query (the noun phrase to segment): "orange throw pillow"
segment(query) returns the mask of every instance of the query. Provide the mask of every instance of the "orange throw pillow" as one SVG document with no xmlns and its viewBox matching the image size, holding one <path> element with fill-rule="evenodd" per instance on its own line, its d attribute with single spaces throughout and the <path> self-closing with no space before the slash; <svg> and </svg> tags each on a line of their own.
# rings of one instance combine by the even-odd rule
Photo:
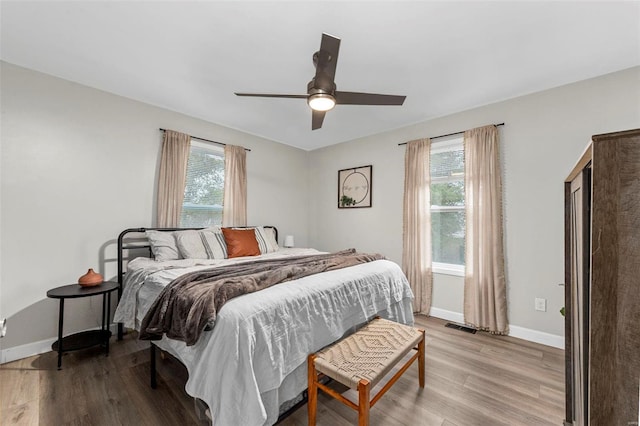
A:
<svg viewBox="0 0 640 426">
<path fill-rule="evenodd" d="M 244 230 L 227 228 L 222 228 L 222 230 L 227 247 L 228 258 L 247 256 L 261 255 L 258 243 L 256 238 L 254 229 L 248 229 Z"/>
</svg>

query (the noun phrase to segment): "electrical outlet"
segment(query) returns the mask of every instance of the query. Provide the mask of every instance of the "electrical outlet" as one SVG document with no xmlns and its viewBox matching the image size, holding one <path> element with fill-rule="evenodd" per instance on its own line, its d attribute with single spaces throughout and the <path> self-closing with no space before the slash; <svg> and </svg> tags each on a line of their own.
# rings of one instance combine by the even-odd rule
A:
<svg viewBox="0 0 640 426">
<path fill-rule="evenodd" d="M 5 336 L 6 334 L 6 318 L 2 318 L 4 319 L 0 320 L 0 338 Z"/>
<path fill-rule="evenodd" d="M 546 304 L 546 299 L 542 298 L 535 298 L 535 310 L 538 311 L 546 312 L 547 309 Z"/>
</svg>

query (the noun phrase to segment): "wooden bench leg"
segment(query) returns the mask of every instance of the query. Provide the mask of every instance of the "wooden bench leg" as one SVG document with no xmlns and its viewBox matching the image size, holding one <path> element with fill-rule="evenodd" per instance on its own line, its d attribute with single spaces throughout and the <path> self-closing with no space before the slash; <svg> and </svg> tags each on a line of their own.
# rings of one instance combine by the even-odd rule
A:
<svg viewBox="0 0 640 426">
<path fill-rule="evenodd" d="M 318 389 L 317 386 L 317 375 L 314 362 L 316 355 L 312 354 L 308 356 L 308 426 L 315 426 L 316 422 L 317 402 Z"/>
<path fill-rule="evenodd" d="M 364 379 L 361 379 L 358 385 L 358 392 L 359 396 L 358 405 L 358 426 L 369 426 L 370 402 L 370 382 Z"/>
<path fill-rule="evenodd" d="M 422 334 L 422 338 L 418 345 L 418 358 L 419 380 L 419 384 L 420 388 L 424 388 L 425 382 L 425 330 L 419 329 Z"/>
</svg>

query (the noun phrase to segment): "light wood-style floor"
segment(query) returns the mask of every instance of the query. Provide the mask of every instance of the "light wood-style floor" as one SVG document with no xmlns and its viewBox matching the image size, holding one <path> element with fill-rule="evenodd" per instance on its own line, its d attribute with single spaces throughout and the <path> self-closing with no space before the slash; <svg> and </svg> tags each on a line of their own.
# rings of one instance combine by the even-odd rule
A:
<svg viewBox="0 0 640 426">
<path fill-rule="evenodd" d="M 381 426 L 418 425 L 430 426 L 515 425 L 561 425 L 564 417 L 564 351 L 513 338 L 479 333 L 474 335 L 444 327 L 445 321 L 433 318 L 417 317 L 415 325 L 426 328 L 426 386 L 422 390 L 418 388 L 417 365 L 412 366 L 381 400 L 371 410 L 371 424 Z M 56 354 L 51 352 L 2 365 L 0 369 L 0 425 L 170 425 L 207 424 L 196 417 L 192 399 L 185 392 L 186 370 L 172 358 L 158 359 L 159 382 L 156 391 L 149 388 L 149 358 L 148 343 L 137 341 L 132 332 L 121 342 L 112 341 L 110 356 L 105 357 L 99 347 L 70 353 L 63 356 L 63 370 L 56 370 Z M 357 425 L 357 413 L 338 402 L 320 393 L 318 409 L 318 425 Z M 306 405 L 279 424 L 285 426 L 307 425 Z M 346 394 L 355 399 L 353 391 L 346 389 Z"/>
</svg>

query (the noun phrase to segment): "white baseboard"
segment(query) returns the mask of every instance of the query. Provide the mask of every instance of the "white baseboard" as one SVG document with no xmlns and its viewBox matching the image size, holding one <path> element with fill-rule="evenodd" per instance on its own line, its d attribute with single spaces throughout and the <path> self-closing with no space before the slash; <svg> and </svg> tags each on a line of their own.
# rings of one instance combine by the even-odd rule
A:
<svg viewBox="0 0 640 426">
<path fill-rule="evenodd" d="M 6 363 L 36 355 L 51 351 L 51 346 L 58 338 L 51 338 L 41 341 L 35 342 L 0 350 L 0 364 Z"/>
<path fill-rule="evenodd" d="M 565 341 L 564 336 L 555 335 L 548 333 L 517 326 L 513 325 L 509 325 L 509 336 L 557 348 L 564 349 L 565 345 Z M 430 311 L 431 316 L 449 321 L 456 322 L 460 324 L 464 324 L 464 317 L 462 313 L 432 307 Z"/>
<path fill-rule="evenodd" d="M 438 308 L 432 307 L 430 310 L 430 316 L 432 316 L 449 321 L 452 321 L 460 324 L 464 324 L 464 317 L 462 313 L 446 310 Z"/>
<path fill-rule="evenodd" d="M 565 349 L 565 340 L 564 336 L 555 335 L 548 333 L 512 325 L 509 326 L 509 334 L 510 336 L 553 347 L 561 349 Z"/>
<path fill-rule="evenodd" d="M 51 345 L 58 339 L 56 337 L 9 348 L 0 350 L 0 364 L 3 364 L 17 360 L 44 353 L 51 351 Z M 117 324 L 112 324 L 110 328 L 114 337 L 117 332 Z M 96 327 L 88 330 L 94 330 L 99 329 L 99 327 Z"/>
</svg>

